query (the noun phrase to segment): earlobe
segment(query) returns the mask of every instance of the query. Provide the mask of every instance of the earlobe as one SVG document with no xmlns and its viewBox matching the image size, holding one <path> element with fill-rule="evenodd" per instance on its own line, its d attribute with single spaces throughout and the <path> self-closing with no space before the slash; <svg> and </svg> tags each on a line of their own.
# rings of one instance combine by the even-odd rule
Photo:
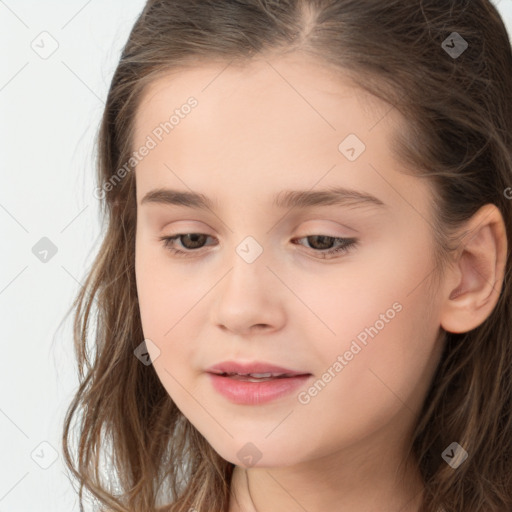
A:
<svg viewBox="0 0 512 512">
<path fill-rule="evenodd" d="M 441 325 L 445 331 L 456 333 L 467 332 L 477 327 L 487 319 L 496 305 L 502 288 L 505 272 L 507 252 L 507 243 L 506 230 L 502 215 L 498 208 L 492 204 L 487 204 L 478 210 L 470 220 L 465 224 L 459 248 L 455 252 L 456 258 L 448 275 L 446 297 L 441 312 Z"/>
</svg>

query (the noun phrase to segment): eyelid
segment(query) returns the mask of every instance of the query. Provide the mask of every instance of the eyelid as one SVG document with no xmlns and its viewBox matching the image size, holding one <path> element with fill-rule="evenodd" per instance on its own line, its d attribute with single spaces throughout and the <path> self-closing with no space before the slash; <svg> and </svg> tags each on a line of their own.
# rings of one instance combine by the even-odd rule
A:
<svg viewBox="0 0 512 512">
<path fill-rule="evenodd" d="M 360 231 L 354 227 L 348 225 L 333 219 L 306 219 L 300 218 L 299 222 L 295 223 L 292 230 L 294 231 L 298 231 L 300 226 L 300 232 L 305 232 L 307 237 L 313 234 L 337 237 L 346 237 L 353 236 L 349 233 L 355 233 L 360 234 Z M 338 234 L 329 234 L 333 232 Z"/>
</svg>

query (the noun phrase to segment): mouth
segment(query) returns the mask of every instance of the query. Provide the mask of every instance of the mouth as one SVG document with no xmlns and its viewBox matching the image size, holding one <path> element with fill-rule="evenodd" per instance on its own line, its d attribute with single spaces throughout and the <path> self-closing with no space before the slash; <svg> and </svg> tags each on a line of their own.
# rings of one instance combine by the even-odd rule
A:
<svg viewBox="0 0 512 512">
<path fill-rule="evenodd" d="M 207 372 L 214 390 L 234 404 L 243 405 L 261 405 L 280 398 L 284 398 L 306 384 L 313 375 L 310 373 L 292 371 L 255 371 L 251 372 L 239 370 L 240 371 L 226 371 L 218 369 L 209 369 Z"/>
<path fill-rule="evenodd" d="M 308 372 L 295 370 L 279 366 L 265 362 L 258 362 L 244 363 L 236 361 L 225 361 L 208 368 L 206 371 L 213 374 L 231 377 L 239 376 L 257 379 L 263 379 L 286 378 L 294 377 L 302 375 L 312 375 Z"/>
<path fill-rule="evenodd" d="M 234 380 L 244 381 L 249 382 L 263 382 L 270 381 L 278 379 L 282 379 L 300 377 L 308 376 L 312 374 L 306 373 L 302 374 L 294 373 L 289 374 L 283 373 L 274 373 L 270 372 L 264 373 L 249 373 L 247 374 L 234 372 L 230 372 L 212 371 L 211 374 L 230 378 Z"/>
</svg>

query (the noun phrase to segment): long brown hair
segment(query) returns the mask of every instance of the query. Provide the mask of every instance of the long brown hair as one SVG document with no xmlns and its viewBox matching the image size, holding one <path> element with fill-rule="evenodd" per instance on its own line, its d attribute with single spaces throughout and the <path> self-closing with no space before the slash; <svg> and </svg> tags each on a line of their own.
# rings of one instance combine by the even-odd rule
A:
<svg viewBox="0 0 512 512">
<path fill-rule="evenodd" d="M 435 246 L 440 277 L 449 253 L 460 243 L 449 235 L 486 203 L 496 204 L 505 219 L 507 239 L 512 241 L 512 53 L 507 31 L 495 7 L 487 0 L 179 0 L 149 0 L 134 25 L 112 79 L 98 137 L 98 195 L 106 224 L 102 246 L 74 303 L 74 340 L 81 383 L 64 420 L 63 445 L 66 463 L 80 483 L 80 506 L 84 488 L 108 510 L 138 512 L 161 510 L 207 512 L 228 510 L 233 464 L 221 458 L 172 402 L 151 365 L 144 365 L 133 353 L 143 340 L 134 269 L 136 206 L 132 136 L 135 113 L 146 84 L 167 72 L 214 61 L 232 65 L 248 64 L 252 57 L 301 52 L 350 77 L 360 86 L 403 113 L 404 129 L 395 134 L 393 150 L 415 175 L 429 181 L 435 189 Z M 498 303 L 484 323 L 463 334 L 445 333 L 444 351 L 417 423 L 410 450 L 415 453 L 425 485 L 422 512 L 434 512 L 441 506 L 448 512 L 512 511 L 512 323 L 511 254 L 508 250 L 504 280 Z M 455 471 L 442 460 L 440 453 L 456 439 L 471 457 Z M 71 421 L 79 419 L 76 461 L 70 452 Z M 467 48 L 453 43 L 467 41 Z"/>
</svg>

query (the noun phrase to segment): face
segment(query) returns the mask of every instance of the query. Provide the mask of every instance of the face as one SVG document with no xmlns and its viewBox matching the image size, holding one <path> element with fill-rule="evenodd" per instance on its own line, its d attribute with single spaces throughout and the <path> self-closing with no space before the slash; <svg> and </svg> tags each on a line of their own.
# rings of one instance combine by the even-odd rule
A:
<svg viewBox="0 0 512 512">
<path fill-rule="evenodd" d="M 150 147 L 135 169 L 137 197 L 136 276 L 143 330 L 156 373 L 177 406 L 222 457 L 237 465 L 286 466 L 308 462 L 357 447 L 395 446 L 412 424 L 439 360 L 439 305 L 427 284 L 434 268 L 431 199 L 428 184 L 404 173 L 391 152 L 391 136 L 401 125 L 396 111 L 317 63 L 297 57 L 282 57 L 268 61 L 253 62 L 245 69 L 210 64 L 161 77 L 147 88 L 136 114 L 134 148 Z M 273 364 L 306 376 L 245 383 L 234 377 L 213 377 L 207 369 L 226 361 Z M 204 195 L 209 201 L 208 208 L 182 199 L 176 194 L 154 192 L 157 188 Z M 345 188 L 346 196 L 319 193 Z"/>
</svg>

